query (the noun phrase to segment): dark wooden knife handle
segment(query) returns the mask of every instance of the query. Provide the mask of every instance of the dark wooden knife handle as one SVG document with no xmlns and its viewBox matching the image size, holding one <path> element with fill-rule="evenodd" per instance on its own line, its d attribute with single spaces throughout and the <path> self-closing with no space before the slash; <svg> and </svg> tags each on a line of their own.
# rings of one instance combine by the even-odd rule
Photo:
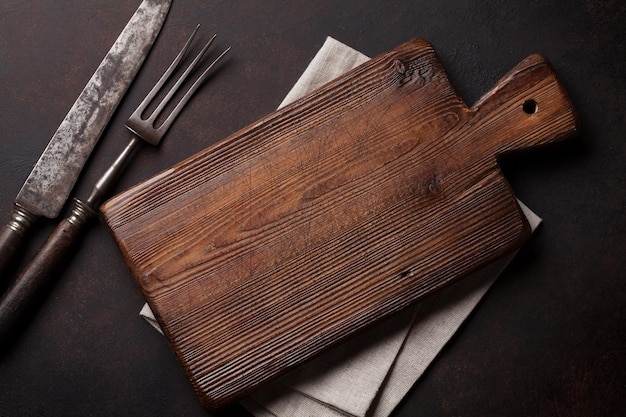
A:
<svg viewBox="0 0 626 417">
<path fill-rule="evenodd" d="M 16 254 L 25 241 L 25 237 L 33 224 L 37 221 L 37 217 L 21 206 L 16 204 L 13 209 L 11 219 L 3 229 L 0 235 L 0 274 L 2 286 L 8 284 L 10 266 L 14 260 Z"/>
<path fill-rule="evenodd" d="M 2 346 L 6 345 L 16 333 L 31 317 L 44 296 L 50 289 L 59 273 L 59 267 L 69 260 L 73 249 L 79 241 L 83 231 L 89 220 L 97 215 L 96 210 L 77 199 L 75 205 L 70 216 L 59 223 L 57 227 L 43 246 L 8 289 L 0 301 L 0 342 Z"/>
</svg>

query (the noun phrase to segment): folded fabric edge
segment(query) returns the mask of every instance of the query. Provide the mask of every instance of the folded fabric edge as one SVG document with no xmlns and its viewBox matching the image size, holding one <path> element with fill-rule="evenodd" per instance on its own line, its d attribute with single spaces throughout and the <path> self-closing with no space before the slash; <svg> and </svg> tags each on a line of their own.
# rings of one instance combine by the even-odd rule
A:
<svg viewBox="0 0 626 417">
<path fill-rule="evenodd" d="M 442 290 L 442 292 L 419 303 L 420 308 L 405 341 L 394 362 L 386 382 L 381 388 L 381 392 L 366 413 L 367 417 L 386 417 L 390 415 L 428 368 L 437 358 L 443 349 L 466 321 L 502 273 L 515 257 L 518 250 L 493 262 L 460 282 Z M 538 228 L 542 220 L 523 203 L 519 200 L 517 201 L 533 232 Z"/>
<path fill-rule="evenodd" d="M 517 251 L 501 258 L 469 277 L 465 281 L 447 288 L 439 296 L 435 295 L 418 304 L 414 307 L 416 315 L 413 322 L 407 327 L 405 340 L 394 356 L 386 379 L 377 391 L 375 398 L 368 402 L 364 412 L 354 413 L 350 407 L 327 403 L 314 396 L 286 386 L 281 389 L 274 384 L 260 391 L 258 396 L 254 397 L 258 404 L 272 412 L 275 417 L 288 417 L 335 416 L 339 408 L 341 416 L 358 417 L 385 417 L 391 414 L 394 410 L 468 318 L 477 305 L 515 256 Z M 533 231 L 540 225 L 541 219 L 524 204 L 517 200 Z M 345 392 L 337 392 L 338 398 L 343 398 Z M 256 417 L 264 417 L 264 414 L 256 414 L 249 409 Z"/>
</svg>

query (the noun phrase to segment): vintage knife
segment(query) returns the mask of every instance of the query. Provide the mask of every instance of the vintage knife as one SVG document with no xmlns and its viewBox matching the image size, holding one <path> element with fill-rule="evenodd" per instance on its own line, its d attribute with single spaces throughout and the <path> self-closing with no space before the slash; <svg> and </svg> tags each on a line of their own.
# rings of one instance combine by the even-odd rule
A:
<svg viewBox="0 0 626 417">
<path fill-rule="evenodd" d="M 42 217 L 53 218 L 58 216 L 68 197 L 85 163 L 111 117 L 152 46 L 164 22 L 171 4 L 171 0 L 144 0 L 129 21 L 63 120 L 36 164 L 17 196 L 10 221 L 0 233 L 0 275 L 6 275 L 6 269 L 25 239 L 26 234 L 36 220 Z"/>
</svg>

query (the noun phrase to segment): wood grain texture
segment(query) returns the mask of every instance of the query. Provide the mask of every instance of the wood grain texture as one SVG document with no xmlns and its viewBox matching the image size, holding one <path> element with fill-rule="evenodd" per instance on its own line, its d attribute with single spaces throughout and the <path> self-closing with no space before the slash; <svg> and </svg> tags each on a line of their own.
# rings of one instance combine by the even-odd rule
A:
<svg viewBox="0 0 626 417">
<path fill-rule="evenodd" d="M 270 115 L 109 201 L 101 209 L 136 279 L 205 406 L 214 408 L 225 405 L 377 320 L 392 313 L 521 245 L 530 233 L 512 192 L 497 167 L 497 157 L 503 154 L 553 142 L 576 132 L 576 118 L 572 105 L 549 64 L 537 54 L 526 59 L 504 77 L 470 109 L 455 92 L 430 44 L 416 39 L 370 61 L 301 100 Z"/>
</svg>

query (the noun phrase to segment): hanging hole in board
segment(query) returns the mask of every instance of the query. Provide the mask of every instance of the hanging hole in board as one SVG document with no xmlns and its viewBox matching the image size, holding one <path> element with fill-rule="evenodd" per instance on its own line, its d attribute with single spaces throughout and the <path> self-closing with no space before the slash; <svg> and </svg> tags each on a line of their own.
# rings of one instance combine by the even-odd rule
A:
<svg viewBox="0 0 626 417">
<path fill-rule="evenodd" d="M 527 100 L 523 103 L 522 108 L 525 113 L 530 115 L 536 113 L 538 109 L 538 106 L 536 101 L 532 99 L 528 99 L 530 100 Z"/>
</svg>

